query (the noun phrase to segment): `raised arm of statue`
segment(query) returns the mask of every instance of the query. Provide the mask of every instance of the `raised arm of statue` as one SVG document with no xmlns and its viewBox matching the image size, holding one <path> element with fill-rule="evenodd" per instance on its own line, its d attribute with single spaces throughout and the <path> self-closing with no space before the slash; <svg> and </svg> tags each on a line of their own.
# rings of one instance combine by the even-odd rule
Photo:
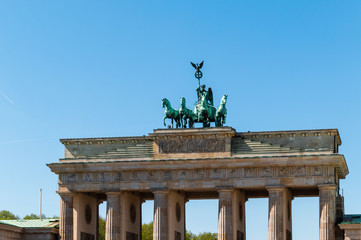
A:
<svg viewBox="0 0 361 240">
<path fill-rule="evenodd" d="M 201 94 L 201 90 L 199 85 L 196 90 L 197 92 L 197 96 L 199 102 L 200 100 L 202 95 Z"/>
<path fill-rule="evenodd" d="M 210 105 L 214 106 L 213 96 L 212 89 L 210 88 L 208 88 L 207 95 L 207 100 L 209 101 Z"/>
</svg>

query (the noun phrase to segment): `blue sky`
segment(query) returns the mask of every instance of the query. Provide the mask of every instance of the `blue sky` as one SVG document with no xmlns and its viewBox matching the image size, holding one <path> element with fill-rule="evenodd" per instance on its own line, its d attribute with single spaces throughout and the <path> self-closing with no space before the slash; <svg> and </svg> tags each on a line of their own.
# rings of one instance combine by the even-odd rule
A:
<svg viewBox="0 0 361 240">
<path fill-rule="evenodd" d="M 197 83 L 193 76 L 194 70 L 188 62 L 205 60 L 203 83 L 212 88 L 217 106 L 223 94 L 228 94 L 228 125 L 239 131 L 284 130 L 338 128 L 343 142 L 340 151 L 346 158 L 351 173 L 341 184 L 345 194 L 346 213 L 361 213 L 359 190 L 361 166 L 358 153 L 360 144 L 361 68 L 361 1 L 201 1 L 91 1 L 18 1 L 2 0 L 0 4 L 0 108 L 2 112 L 0 142 L 1 161 L 0 188 L 0 209 L 7 209 L 22 217 L 29 213 L 39 211 L 39 189 L 43 188 L 43 212 L 48 216 L 59 215 L 59 199 L 56 193 L 57 177 L 44 165 L 62 158 L 64 149 L 58 138 L 145 135 L 162 126 L 163 111 L 160 100 L 166 96 L 176 108 L 180 97 L 186 97 L 189 106 L 196 100 L 195 90 Z M 294 239 L 318 239 L 318 198 L 294 199 Z M 194 232 L 217 231 L 217 201 L 190 201 L 187 205 L 187 228 Z M 247 202 L 247 239 L 267 239 L 267 199 L 252 199 Z M 144 220 L 152 218 L 151 201 L 144 204 Z M 306 233 L 302 230 L 306 225 L 310 230 Z"/>
</svg>

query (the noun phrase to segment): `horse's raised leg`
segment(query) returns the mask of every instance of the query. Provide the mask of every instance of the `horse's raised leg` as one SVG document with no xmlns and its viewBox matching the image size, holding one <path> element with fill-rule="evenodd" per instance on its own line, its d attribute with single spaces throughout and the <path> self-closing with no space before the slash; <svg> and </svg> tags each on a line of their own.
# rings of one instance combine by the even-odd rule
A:
<svg viewBox="0 0 361 240">
<path fill-rule="evenodd" d="M 166 126 L 165 120 L 166 118 L 166 116 L 163 118 L 164 126 Z"/>
</svg>

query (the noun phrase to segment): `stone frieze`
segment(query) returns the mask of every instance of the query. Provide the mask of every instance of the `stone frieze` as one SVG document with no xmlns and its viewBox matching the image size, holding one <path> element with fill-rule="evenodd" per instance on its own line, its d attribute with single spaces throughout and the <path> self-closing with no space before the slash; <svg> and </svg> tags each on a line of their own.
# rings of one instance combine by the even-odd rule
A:
<svg viewBox="0 0 361 240">
<path fill-rule="evenodd" d="M 226 152 L 226 143 L 225 139 L 209 138 L 204 139 L 187 139 L 165 140 L 159 140 L 158 144 L 159 148 L 159 152 L 163 154 L 176 153 L 198 153 L 221 152 Z"/>
<path fill-rule="evenodd" d="M 334 176 L 334 170 L 332 166 L 298 166 L 296 167 L 256 167 L 234 168 L 201 169 L 166 170 L 146 171 L 132 171 L 110 172 L 93 172 L 71 173 L 66 173 L 60 174 L 60 179 L 63 184 L 82 183 L 107 183 L 128 182 L 167 181 L 193 181 L 216 180 L 243 179 L 278 178 L 317 177 L 330 177 Z"/>
</svg>

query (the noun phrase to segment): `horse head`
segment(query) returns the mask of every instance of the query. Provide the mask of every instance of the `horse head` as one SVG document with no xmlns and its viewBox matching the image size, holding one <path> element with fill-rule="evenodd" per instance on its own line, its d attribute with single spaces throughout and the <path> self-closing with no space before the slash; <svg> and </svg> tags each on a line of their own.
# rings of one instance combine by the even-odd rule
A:
<svg viewBox="0 0 361 240">
<path fill-rule="evenodd" d="M 226 104 L 228 96 L 229 95 L 223 95 L 223 96 L 221 100 L 221 105 L 222 105 Z"/>
<path fill-rule="evenodd" d="M 207 99 L 205 95 L 202 95 L 200 102 L 200 106 L 199 111 L 200 113 L 199 118 L 202 122 L 202 120 L 207 118 L 208 116 L 209 118 L 209 107 L 207 101 Z"/>
<path fill-rule="evenodd" d="M 186 101 L 184 97 L 181 97 L 180 100 L 181 108 L 186 108 Z"/>
<path fill-rule="evenodd" d="M 163 108 L 168 107 L 170 107 L 170 103 L 168 99 L 167 98 L 163 98 L 162 101 L 162 106 Z"/>
</svg>

